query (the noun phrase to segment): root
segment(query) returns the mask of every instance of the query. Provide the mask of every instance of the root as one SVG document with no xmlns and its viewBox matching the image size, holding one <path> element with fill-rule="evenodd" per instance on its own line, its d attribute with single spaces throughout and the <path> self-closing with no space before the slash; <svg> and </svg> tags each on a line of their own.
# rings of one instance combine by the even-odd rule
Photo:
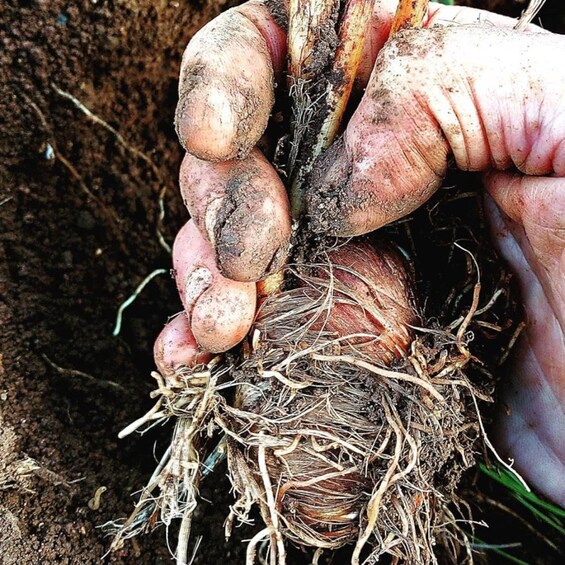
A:
<svg viewBox="0 0 565 565">
<path fill-rule="evenodd" d="M 126 389 L 120 384 L 110 380 L 98 378 L 77 369 L 65 368 L 58 365 L 54 362 L 46 355 L 42 354 L 43 359 L 54 369 L 61 375 L 80 378 L 91 384 L 104 387 L 106 386 L 121 392 L 126 392 Z"/>
<path fill-rule="evenodd" d="M 259 507 L 265 527 L 248 542 L 246 562 L 262 561 L 257 549 L 267 543 L 269 565 L 285 565 L 287 541 L 319 550 L 334 550 L 347 544 L 353 544 L 351 562 L 357 565 L 367 557 L 372 563 L 385 553 L 398 562 L 437 564 L 437 543 L 455 560 L 463 555 L 470 561 L 470 544 L 457 521 L 469 523 L 470 517 L 456 518 L 453 507 L 448 507 L 462 473 L 473 464 L 481 442 L 491 449 L 479 412 L 479 402 L 491 402 L 495 381 L 473 352 L 473 340 L 482 328 L 503 327 L 488 316 L 506 297 L 495 289 L 480 308 L 483 285 L 468 274 L 462 290 L 453 293 L 459 310 L 452 323 L 427 322 L 428 328 L 413 327 L 406 355 L 395 356 L 392 368 L 374 357 L 365 344 L 382 343 L 382 336 L 354 330 L 347 337 L 331 331 L 330 310 L 341 305 L 360 306 L 358 295 L 339 281 L 338 268 L 355 277 L 352 268 L 320 263 L 293 273 L 303 286 L 264 298 L 253 332 L 239 356 L 216 357 L 208 366 L 182 371 L 166 381 L 156 372 L 155 406 L 121 435 L 174 418 L 175 428 L 171 445 L 142 494 L 133 515 L 120 528 L 113 546 L 138 533 L 179 518 L 182 525 L 176 552 L 177 563 L 186 563 L 191 519 L 197 503 L 199 483 L 227 452 L 230 479 L 238 496 L 225 523 L 226 538 L 230 536 L 235 522 L 248 523 L 252 506 Z M 389 322 L 370 304 L 359 309 L 386 327 Z M 467 268 L 475 262 L 469 254 Z M 391 341 L 391 351 L 401 346 Z"/>
<path fill-rule="evenodd" d="M 433 542 L 445 514 L 434 501 L 443 499 L 432 478 L 438 469 L 429 460 L 450 461 L 447 483 L 456 482 L 458 474 L 474 462 L 472 446 L 478 437 L 480 425 L 476 420 L 465 423 L 462 401 L 475 412 L 477 396 L 488 401 L 491 395 L 474 386 L 462 370 L 473 360 L 466 347 L 467 330 L 477 310 L 478 298 L 456 326 L 458 334 L 440 330 L 423 333 L 412 342 L 410 355 L 402 370 L 385 369 L 368 362 L 361 353 L 327 352 L 346 347 L 343 339 L 310 331 L 312 319 L 323 319 L 333 301 L 321 296 L 312 301 L 318 306 L 304 318 L 298 317 L 300 331 L 290 322 L 295 314 L 283 295 L 265 301 L 253 341 L 254 349 L 260 360 L 249 359 L 234 376 L 235 382 L 241 382 L 241 397 L 250 399 L 234 407 L 222 404 L 224 426 L 230 427 L 243 451 L 257 454 L 251 457 L 251 467 L 245 462 L 238 472 L 247 479 L 235 481 L 234 486 L 259 479 L 263 494 L 254 498 L 262 509 L 264 522 L 273 529 L 277 554 L 282 553 L 275 534 L 279 531 L 293 541 L 321 548 L 336 548 L 357 536 L 352 563 L 359 563 L 364 545 L 373 546 L 372 558 L 386 552 L 417 563 L 434 563 Z M 328 497 L 336 481 L 330 504 L 335 515 L 350 521 L 357 516 L 362 527 L 345 530 L 343 536 L 332 533 L 330 538 L 313 523 L 296 523 L 287 513 L 288 507 L 308 500 L 312 491 L 316 497 Z M 376 409 L 364 404 L 362 389 L 373 375 L 372 387 L 382 414 L 382 422 L 377 426 L 364 418 L 365 411 Z M 347 491 L 347 483 L 366 480 L 376 485 L 365 503 Z M 308 466 L 322 466 L 313 470 L 301 469 L 301 461 L 309 461 Z M 270 343 L 288 344 L 288 349 L 271 349 Z M 460 456 L 458 465 L 453 466 L 453 455 Z M 229 468 L 238 467 L 240 460 L 233 460 Z M 303 346 L 298 352 L 294 345 L 298 340 Z M 272 301 L 278 301 L 281 309 L 273 307 Z M 270 481 L 280 475 L 277 486 Z M 355 506 L 365 510 L 351 513 Z"/>
<path fill-rule="evenodd" d="M 321 361 L 342 363 L 354 365 L 382 377 L 397 380 L 402 380 L 417 384 L 426 390 L 440 402 L 446 401 L 441 394 L 428 382 L 422 379 L 406 373 L 395 372 L 377 367 L 365 361 L 357 359 L 349 355 L 331 356 L 313 354 L 312 359 Z"/>
<path fill-rule="evenodd" d="M 168 273 L 168 270 L 160 268 L 153 271 L 143 279 L 133 292 L 131 296 L 122 303 L 119 308 L 116 317 L 115 326 L 112 335 L 115 337 L 119 335 L 121 331 L 122 319 L 124 310 L 132 304 L 151 280 L 160 275 Z"/>
<path fill-rule="evenodd" d="M 532 22 L 539 12 L 547 0 L 530 0 L 528 7 L 523 12 L 520 18 L 515 27 L 516 30 L 523 30 L 528 24 Z"/>
<path fill-rule="evenodd" d="M 188 547 L 190 536 L 192 517 L 192 513 L 185 511 L 182 517 L 178 537 L 176 556 L 176 561 L 177 565 L 188 565 Z"/>
<path fill-rule="evenodd" d="M 135 157 L 140 159 L 146 163 L 159 183 L 163 185 L 159 192 L 158 202 L 159 208 L 159 212 L 156 230 L 156 235 L 159 243 L 165 250 L 170 255 L 172 251 L 170 246 L 163 237 L 162 230 L 165 215 L 164 202 L 164 198 L 168 189 L 173 186 L 171 182 L 164 183 L 160 170 L 155 163 L 149 156 L 126 141 L 124 137 L 112 126 L 93 112 L 74 96 L 68 92 L 61 89 L 55 84 L 51 83 L 52 89 L 60 96 L 68 100 L 94 123 L 101 126 L 109 132 L 124 149 Z M 91 198 L 97 199 L 86 186 L 78 173 L 74 168 L 61 154 L 56 151 L 55 155 L 71 173 L 79 183 L 81 187 Z"/>
<path fill-rule="evenodd" d="M 216 386 L 218 379 L 228 369 L 222 368 L 212 376 L 211 371 L 216 368 L 216 360 L 212 360 L 208 367 L 191 373 L 184 371 L 171 380 L 174 388 L 167 387 L 158 372 L 153 374 L 159 384 L 156 393 L 159 397 L 155 405 L 149 412 L 122 431 L 118 437 L 123 437 L 145 426 L 165 421 L 172 417 L 176 417 L 175 427 L 171 444 L 163 456 L 147 485 L 143 490 L 133 513 L 123 524 L 111 523 L 106 525 L 106 530 L 114 534 L 111 550 L 119 548 L 124 540 L 151 529 L 159 523 L 169 526 L 174 519 L 182 519 L 176 553 L 177 564 L 186 563 L 188 558 L 188 546 L 192 513 L 196 507 L 198 488 L 204 468 L 199 454 L 205 451 L 209 440 L 205 433 L 216 402 Z"/>
<path fill-rule="evenodd" d="M 266 503 L 270 517 L 270 520 L 266 522 L 271 531 L 271 540 L 274 536 L 275 544 L 271 544 L 271 562 L 277 565 L 285 565 L 286 561 L 286 553 L 281 532 L 279 525 L 278 513 L 275 504 L 275 500 L 269 474 L 267 468 L 265 454 L 265 446 L 261 443 L 258 449 L 258 458 L 259 468 L 266 496 Z"/>
<path fill-rule="evenodd" d="M 272 537 L 273 533 L 271 527 L 266 527 L 255 535 L 248 543 L 246 553 L 246 565 L 254 565 L 257 551 L 257 545 L 261 542 L 268 537 Z"/>
<path fill-rule="evenodd" d="M 360 535 L 355 547 L 351 561 L 353 565 L 358 565 L 361 551 L 375 528 L 379 513 L 381 502 L 385 492 L 393 482 L 393 474 L 396 470 L 399 464 L 402 446 L 402 437 L 399 428 L 393 420 L 389 409 L 385 405 L 385 411 L 387 419 L 396 435 L 396 441 L 392 460 L 379 486 L 376 491 L 371 497 L 366 510 L 368 522 L 364 530 Z"/>
<path fill-rule="evenodd" d="M 54 159 L 58 160 L 77 182 L 83 192 L 87 195 L 88 199 L 93 201 L 97 204 L 108 221 L 113 231 L 120 248 L 125 255 L 127 255 L 127 250 L 125 246 L 123 234 L 120 228 L 121 220 L 112 208 L 106 206 L 102 199 L 95 194 L 89 189 L 84 180 L 76 168 L 59 150 L 54 140 L 54 136 L 45 116 L 37 104 L 23 93 L 22 95 L 37 115 L 45 131 L 50 133 L 51 143 L 47 143 L 46 154 L 48 159 Z"/>
</svg>

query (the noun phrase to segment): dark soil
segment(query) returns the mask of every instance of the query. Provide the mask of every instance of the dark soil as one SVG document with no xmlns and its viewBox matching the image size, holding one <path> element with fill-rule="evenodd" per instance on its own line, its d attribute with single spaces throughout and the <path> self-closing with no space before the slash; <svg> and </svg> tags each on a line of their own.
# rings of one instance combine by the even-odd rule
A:
<svg viewBox="0 0 565 565">
<path fill-rule="evenodd" d="M 0 23 L 0 357 L 0 563 L 98 563 L 109 543 L 97 525 L 129 514 L 133 504 L 132 494 L 143 485 L 167 436 L 158 434 L 118 442 L 117 432 L 150 406 L 152 342 L 169 315 L 180 309 L 171 278 L 165 275 L 151 282 L 137 302 L 126 312 L 120 337 L 111 336 L 117 308 L 152 269 L 170 267 L 170 258 L 156 238 L 159 191 L 167 185 L 164 237 L 170 243 L 187 216 L 175 186 L 181 154 L 173 127 L 178 71 L 181 53 L 191 35 L 222 8 L 219 1 L 169 2 L 82 0 L 37 1 L 2 2 Z M 134 563 L 170 562 L 163 529 L 108 558 L 109 562 Z M 68 100 L 55 92 L 53 85 L 72 94 L 156 164 L 156 169 L 117 142 L 116 137 L 87 117 Z M 87 505 L 101 485 L 107 487 L 96 512 Z M 29 457 L 38 468 L 25 477 L 21 474 Z"/>
<path fill-rule="evenodd" d="M 168 316 L 181 308 L 170 276 L 154 279 L 126 312 L 120 337 L 111 336 L 118 307 L 153 269 L 170 267 L 170 258 L 157 239 L 159 193 L 166 186 L 164 236 L 169 243 L 187 217 L 175 185 L 181 154 L 173 126 L 179 59 L 191 34 L 230 2 L 225 0 L 156 1 L 140 0 L 3 0 L 0 12 L 0 563 L 7 565 L 98 563 L 110 544 L 99 525 L 128 514 L 133 506 L 132 494 L 145 483 L 169 439 L 170 428 L 118 441 L 117 432 L 150 407 L 152 342 Z M 203 536 L 198 563 L 241 563 L 236 543 L 224 544 L 222 523 L 226 513 L 227 482 L 220 469 L 202 495 L 217 504 L 202 503 L 195 520 L 195 536 Z M 163 528 L 105 558 L 112 563 L 167 563 L 171 561 Z M 69 93 L 118 131 L 130 146 L 147 157 L 123 148 L 116 136 L 81 112 L 70 100 L 57 93 L 54 86 Z M 565 13 L 560 0 L 549 1 L 542 18 L 545 28 L 564 31 Z M 524 1 L 473 2 L 517 13 L 523 8 Z M 105 486 L 98 511 L 91 508 L 96 490 Z"/>
</svg>

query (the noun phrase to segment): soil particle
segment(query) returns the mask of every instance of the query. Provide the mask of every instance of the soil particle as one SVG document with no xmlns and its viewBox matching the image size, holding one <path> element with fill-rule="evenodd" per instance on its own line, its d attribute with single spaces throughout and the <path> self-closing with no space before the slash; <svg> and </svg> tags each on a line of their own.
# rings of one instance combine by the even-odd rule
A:
<svg viewBox="0 0 565 565">
<path fill-rule="evenodd" d="M 338 37 L 336 28 L 339 14 L 339 2 L 335 2 L 333 11 L 328 14 L 328 18 L 321 22 L 318 32 L 318 37 L 316 41 L 315 46 L 307 63 L 307 67 L 304 72 L 306 76 L 318 77 L 323 73 L 328 71 L 332 64 L 336 48 L 338 44 Z M 307 7 L 307 3 L 303 6 Z"/>
<path fill-rule="evenodd" d="M 309 215 L 309 227 L 315 233 L 328 233 L 342 227 L 342 206 L 344 193 L 348 185 L 352 170 L 352 166 L 347 156 L 343 136 L 340 136 L 334 143 L 315 164 L 308 181 L 311 186 L 322 187 L 322 189 L 308 192 L 307 210 L 316 212 Z"/>
<path fill-rule="evenodd" d="M 265 3 L 277 25 L 286 32 L 288 29 L 289 20 L 288 22 L 288 3 L 280 0 L 266 0 Z"/>
<path fill-rule="evenodd" d="M 432 53 L 436 56 L 441 57 L 444 50 L 444 37 L 451 32 L 451 28 L 434 27 L 430 29 L 409 29 L 398 32 L 390 42 L 390 47 L 394 52 L 394 57 L 409 57 L 415 59 L 424 59 Z"/>
<path fill-rule="evenodd" d="M 220 265 L 226 262 L 232 256 L 240 253 L 241 247 L 239 244 L 239 238 L 231 231 L 238 228 L 239 224 L 230 226 L 233 214 L 237 211 L 241 204 L 247 202 L 249 198 L 250 192 L 254 187 L 250 185 L 250 179 L 256 171 L 253 169 L 242 171 L 238 174 L 230 179 L 226 187 L 226 193 L 217 214 L 214 229 L 214 240 L 217 244 Z"/>
<path fill-rule="evenodd" d="M 254 245 L 249 240 L 250 234 L 256 233 L 261 228 L 260 224 L 268 220 L 254 207 L 270 195 L 262 187 L 252 183 L 252 178 L 260 172 L 254 167 L 241 171 L 231 178 L 227 185 L 225 196 L 217 214 L 214 229 L 214 239 L 216 246 L 219 266 L 225 276 L 238 279 L 241 275 L 240 263 L 243 261 L 252 271 L 252 281 L 264 276 L 273 260 L 273 255 L 276 250 L 262 245 Z M 280 240 L 279 234 L 273 233 L 273 240 Z"/>
<path fill-rule="evenodd" d="M 199 35 L 199 42 L 194 44 L 188 64 L 184 66 L 179 85 L 179 100 L 175 123 L 179 138 L 186 148 L 200 158 L 211 160 L 228 160 L 236 157 L 243 158 L 249 153 L 265 130 L 274 101 L 274 88 L 271 63 L 266 44 L 262 39 L 257 40 L 257 31 L 240 12 L 231 11 L 226 13 L 219 24 L 211 24 L 207 29 L 208 34 Z M 201 136 L 201 119 L 211 119 L 208 114 L 215 116 L 212 126 L 223 119 L 213 101 L 221 87 L 227 95 L 225 102 L 232 119 L 235 123 L 236 131 L 225 131 L 224 135 L 229 139 L 223 152 L 203 146 L 193 133 L 197 130 Z M 252 73 L 232 62 L 231 52 L 246 47 L 256 55 L 257 66 Z M 226 65 L 226 71 L 221 73 L 218 68 L 218 62 Z"/>
</svg>

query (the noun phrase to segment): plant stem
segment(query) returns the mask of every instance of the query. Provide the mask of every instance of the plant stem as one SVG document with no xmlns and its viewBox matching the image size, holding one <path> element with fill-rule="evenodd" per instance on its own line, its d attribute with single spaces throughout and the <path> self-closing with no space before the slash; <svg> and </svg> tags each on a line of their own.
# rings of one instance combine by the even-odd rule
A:
<svg viewBox="0 0 565 565">
<path fill-rule="evenodd" d="M 298 221 L 304 212 L 303 191 L 304 184 L 316 158 L 331 145 L 340 128 L 361 57 L 363 46 L 374 4 L 373 0 L 345 0 L 337 34 L 337 47 L 329 65 L 321 72 L 315 61 L 318 56 L 327 56 L 323 49 L 329 25 L 335 30 L 340 4 L 339 0 L 290 0 L 289 46 L 291 85 L 291 94 L 293 101 L 293 141 L 289 161 L 290 195 L 293 220 Z M 310 132 L 310 124 L 315 117 L 322 124 L 317 132 Z"/>
<path fill-rule="evenodd" d="M 430 0 L 400 0 L 391 28 L 389 37 L 393 37 L 397 33 L 403 29 L 416 28 L 421 26 Z"/>
<path fill-rule="evenodd" d="M 339 41 L 332 70 L 332 75 L 344 77 L 338 83 L 330 82 L 328 86 L 327 95 L 328 114 L 323 123 L 319 134 L 315 151 L 316 156 L 329 147 L 334 140 L 339 130 L 351 92 L 361 58 L 363 48 L 373 7 L 373 2 L 365 0 L 349 0 L 344 10 L 339 33 Z"/>
</svg>

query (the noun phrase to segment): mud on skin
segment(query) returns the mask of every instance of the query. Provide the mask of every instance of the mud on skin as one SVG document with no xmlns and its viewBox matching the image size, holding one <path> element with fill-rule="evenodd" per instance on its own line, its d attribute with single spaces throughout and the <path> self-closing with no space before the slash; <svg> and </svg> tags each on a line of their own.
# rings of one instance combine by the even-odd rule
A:
<svg viewBox="0 0 565 565">
<path fill-rule="evenodd" d="M 179 139 L 185 148 L 195 156 L 211 161 L 223 161 L 247 155 L 265 130 L 274 101 L 274 73 L 266 41 L 252 22 L 238 11 L 230 10 L 211 22 L 196 34 L 184 53 L 183 59 L 192 61 L 182 66 L 179 82 L 179 102 L 177 108 L 175 122 Z M 223 67 L 229 70 L 233 67 L 230 62 L 234 58 L 250 61 L 247 66 L 238 65 L 239 72 L 233 76 L 217 70 Z M 263 53 L 263 57 L 252 57 L 255 52 Z M 222 132 L 217 131 L 216 124 L 221 124 Z M 248 72 L 240 72 L 244 67 Z"/>
<path fill-rule="evenodd" d="M 559 109 L 562 99 L 563 71 L 551 54 L 563 48 L 563 37 L 538 31 L 519 31 L 473 24 L 402 32 L 379 53 L 367 91 L 349 123 L 340 146 L 317 161 L 309 188 L 308 202 L 314 230 L 341 236 L 356 235 L 374 230 L 413 211 L 424 203 L 439 186 L 447 168 L 448 156 L 452 154 L 458 169 L 469 171 L 502 170 L 514 167 L 526 175 L 563 174 L 559 135 L 554 134 L 560 122 Z M 507 97 L 519 96 L 523 103 L 525 117 L 505 114 L 502 106 L 489 96 L 493 86 Z M 501 70 L 497 72 L 483 63 L 495 54 Z M 458 44 L 463 40 L 469 45 L 464 54 L 457 52 Z M 523 49 L 521 59 L 517 61 L 512 55 L 520 45 Z M 554 149 L 541 152 L 544 143 Z"/>
<path fill-rule="evenodd" d="M 290 215 L 286 190 L 280 179 L 259 150 L 254 149 L 246 158 L 219 164 L 211 164 L 189 155 L 185 156 L 181 167 L 180 178 L 181 191 L 186 205 L 195 223 L 215 249 L 217 263 L 223 275 L 236 281 L 256 281 L 282 266 L 287 254 L 291 231 Z"/>
</svg>

